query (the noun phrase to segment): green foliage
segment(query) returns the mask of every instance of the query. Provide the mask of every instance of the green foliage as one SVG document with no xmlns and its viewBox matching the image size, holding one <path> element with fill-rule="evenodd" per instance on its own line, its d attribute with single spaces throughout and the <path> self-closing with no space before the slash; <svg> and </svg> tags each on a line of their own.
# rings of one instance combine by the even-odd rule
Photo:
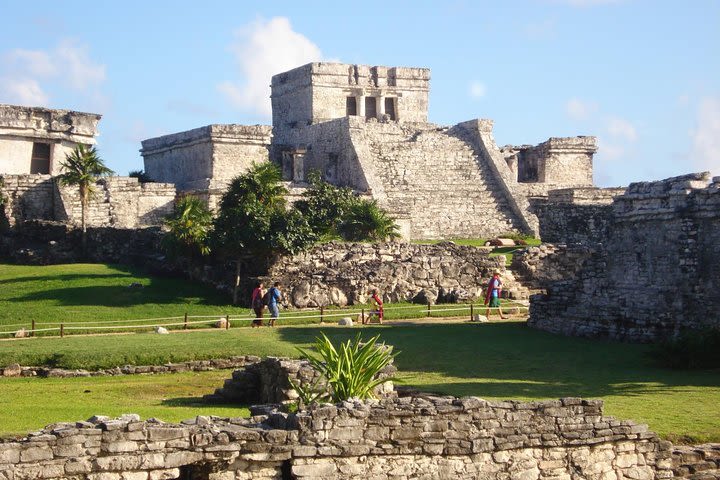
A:
<svg viewBox="0 0 720 480">
<path fill-rule="evenodd" d="M 698 331 L 688 331 L 676 338 L 665 341 L 655 346 L 651 353 L 659 365 L 672 368 L 687 369 L 720 369 L 720 328 L 709 328 Z"/>
<path fill-rule="evenodd" d="M 225 255 L 235 258 L 257 255 L 264 256 L 274 253 L 294 253 L 310 246 L 316 238 L 306 221 L 299 212 L 286 209 L 285 195 L 288 191 L 280 184 L 281 174 L 277 166 L 271 163 L 255 164 L 250 171 L 233 179 L 228 189 L 221 199 L 219 213 L 214 223 L 214 242 Z"/>
<path fill-rule="evenodd" d="M 78 186 L 83 201 L 87 201 L 87 196 L 93 192 L 93 186 L 100 176 L 110 175 L 114 172 L 104 164 L 95 147 L 88 147 L 82 144 L 78 144 L 72 152 L 66 155 L 66 159 L 61 162 L 61 169 L 64 173 L 57 177 L 63 185 Z"/>
<path fill-rule="evenodd" d="M 303 194 L 303 198 L 294 205 L 308 219 L 308 223 L 319 238 L 323 240 L 329 240 L 340 238 L 350 241 L 381 241 L 400 237 L 398 227 L 385 211 L 379 207 L 375 201 L 361 198 L 354 194 L 350 188 L 334 186 L 322 180 L 319 172 L 313 171 L 309 176 L 310 188 Z"/>
<path fill-rule="evenodd" d="M 165 221 L 165 225 L 169 228 L 169 232 L 163 239 L 162 247 L 172 256 L 184 256 L 192 258 L 210 254 L 210 249 L 208 242 L 209 234 L 212 223 L 212 214 L 202 200 L 192 195 L 187 195 L 180 198 L 175 204 L 174 211 Z"/>
<path fill-rule="evenodd" d="M 295 203 L 295 207 L 306 217 L 312 229 L 324 240 L 329 240 L 340 238 L 338 231 L 338 225 L 347 214 L 353 205 L 359 201 L 357 197 L 350 188 L 334 186 L 322 180 L 319 172 L 313 171 L 308 176 L 310 187 L 303 194 L 303 199 Z"/>
<path fill-rule="evenodd" d="M 389 215 L 384 210 L 380 208 L 375 200 L 365 200 L 363 199 L 352 205 L 346 215 L 339 224 L 338 229 L 341 235 L 345 240 L 354 241 L 382 241 L 400 237 L 399 232 L 399 227 Z"/>
<path fill-rule="evenodd" d="M 154 181 L 148 174 L 143 171 L 145 170 L 134 170 L 129 172 L 128 176 L 131 177 L 136 178 L 142 183 L 153 183 Z"/>
<path fill-rule="evenodd" d="M 372 338 L 368 342 L 363 342 L 359 333 L 354 339 L 341 342 L 337 350 L 325 334 L 321 332 L 321 337 L 317 338 L 314 346 L 318 356 L 312 355 L 302 348 L 298 348 L 299 353 L 306 357 L 313 367 L 320 372 L 327 382 L 329 389 L 326 394 L 333 402 L 339 402 L 354 398 L 366 399 L 374 397 L 373 389 L 390 378 L 375 378 L 383 369 L 392 362 L 396 355 L 391 353 L 392 349 L 383 345 L 378 345 L 379 335 Z"/>
</svg>

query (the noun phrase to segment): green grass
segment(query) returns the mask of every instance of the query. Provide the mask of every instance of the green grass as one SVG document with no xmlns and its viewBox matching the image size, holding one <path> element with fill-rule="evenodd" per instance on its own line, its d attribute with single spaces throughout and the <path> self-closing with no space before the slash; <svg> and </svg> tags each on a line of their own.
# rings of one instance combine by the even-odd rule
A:
<svg viewBox="0 0 720 480">
<path fill-rule="evenodd" d="M 574 396 L 605 399 L 607 414 L 647 423 L 665 438 L 720 441 L 720 381 L 717 371 L 686 371 L 657 368 L 648 356 L 649 346 L 610 343 L 557 336 L 531 329 L 521 322 L 500 322 L 487 324 L 449 324 L 364 327 L 367 337 L 380 332 L 383 340 L 402 352 L 396 360 L 403 383 L 423 390 L 455 395 L 474 395 L 490 399 L 516 399 L 535 400 Z M 130 363 L 154 363 L 245 354 L 296 356 L 295 346 L 308 347 L 322 330 L 334 341 L 353 337 L 359 329 L 309 326 L 269 329 L 238 328 L 227 331 L 186 332 L 162 336 L 148 334 L 34 339 L 1 342 L 0 362 L 41 363 L 48 360 L 60 366 L 72 368 Z M 111 414 L 133 412 L 170 420 L 202 414 L 230 415 L 226 409 L 211 407 L 189 407 L 194 400 L 186 400 L 180 405 L 164 403 L 157 398 L 198 398 L 220 386 L 226 374 L 216 372 L 209 374 L 191 374 L 191 378 L 210 378 L 182 393 L 171 393 L 175 377 L 187 382 L 184 376 L 165 375 L 95 379 L 54 380 L 44 379 L 0 379 L 0 401 L 13 405 L 12 410 L 0 411 L 0 432 L 15 432 L 42 427 L 53 415 L 34 417 L 39 398 L 52 399 L 54 412 L 66 419 L 87 417 L 86 412 Z M 108 389 L 105 400 L 83 402 L 79 387 L 70 394 L 76 383 L 86 389 Z M 122 392 L 126 382 L 133 388 L 153 390 L 155 396 L 146 402 L 140 393 L 129 393 L 132 403 L 123 396 L 113 397 L 113 391 Z M 82 405 L 99 407 L 89 410 Z M 17 389 L 9 394 L 9 386 Z"/>
<path fill-rule="evenodd" d="M 524 240 L 527 245 L 522 245 L 506 247 L 494 247 L 489 254 L 490 257 L 504 255 L 506 258 L 506 264 L 508 267 L 511 263 L 513 258 L 513 252 L 527 247 L 528 246 L 537 246 L 541 244 L 541 240 L 533 237 L 515 234 L 510 234 L 506 235 L 499 235 L 500 238 L 511 238 L 517 240 Z M 485 246 L 486 238 L 460 238 L 450 240 L 458 245 L 465 246 L 473 246 L 478 247 Z M 417 240 L 412 243 L 421 244 L 436 244 L 447 240 Z"/>
<path fill-rule="evenodd" d="M 115 417 L 125 413 L 138 413 L 143 418 L 155 417 L 171 423 L 201 415 L 216 415 L 230 417 L 249 416 L 247 408 L 229 405 L 208 405 L 201 402 L 201 393 L 211 393 L 229 377 L 229 371 L 215 371 L 213 372 L 170 374 L 149 376 L 137 375 L 118 377 L 105 377 L 58 379 L 36 379 L 26 378 L 16 379 L 0 378 L 0 400 L 4 408 L 0 416 L 0 436 L 21 435 L 49 424 L 65 421 L 71 422 L 87 419 L 96 414 Z"/>
</svg>

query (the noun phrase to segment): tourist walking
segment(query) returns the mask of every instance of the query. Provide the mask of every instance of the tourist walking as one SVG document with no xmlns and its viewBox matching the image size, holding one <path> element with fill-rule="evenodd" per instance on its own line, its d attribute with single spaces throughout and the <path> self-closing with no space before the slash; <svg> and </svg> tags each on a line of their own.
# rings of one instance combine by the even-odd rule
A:
<svg viewBox="0 0 720 480">
<path fill-rule="evenodd" d="M 279 302 L 283 301 L 283 296 L 280 290 L 280 282 L 275 282 L 271 288 L 267 292 L 269 298 L 268 301 L 268 307 L 270 314 L 270 326 L 274 327 L 275 322 L 279 317 Z"/>
<path fill-rule="evenodd" d="M 383 308 L 383 303 L 380 297 L 377 289 L 374 289 L 369 292 L 374 303 L 374 309 L 369 312 L 367 319 L 363 319 L 363 324 L 371 323 L 371 319 L 376 316 L 378 323 L 382 324 L 384 315 Z"/>
<path fill-rule="evenodd" d="M 251 307 L 255 314 L 255 317 L 252 322 L 251 327 L 258 327 L 263 325 L 263 314 L 265 306 L 263 302 L 263 298 L 266 292 L 265 291 L 263 282 L 258 282 L 258 283 L 252 293 L 251 298 Z"/>
<path fill-rule="evenodd" d="M 500 299 L 502 288 L 502 282 L 500 279 L 500 275 L 499 271 L 494 271 L 491 279 L 489 280 L 486 292 L 484 304 L 489 306 L 486 310 L 486 316 L 489 320 L 490 311 L 496 308 L 501 319 L 508 318 L 503 315 L 500 305 Z"/>
</svg>

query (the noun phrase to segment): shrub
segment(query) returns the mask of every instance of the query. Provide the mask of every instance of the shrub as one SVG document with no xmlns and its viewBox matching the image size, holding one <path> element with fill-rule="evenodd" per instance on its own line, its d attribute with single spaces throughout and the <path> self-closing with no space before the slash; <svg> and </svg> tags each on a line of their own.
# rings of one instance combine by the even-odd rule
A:
<svg viewBox="0 0 720 480">
<path fill-rule="evenodd" d="M 656 345 L 650 353 L 660 365 L 671 368 L 694 369 L 711 369 L 720 368 L 720 328 L 710 328 L 702 330 L 695 330 L 686 332 L 676 338 L 667 340 Z"/>
<path fill-rule="evenodd" d="M 378 378 L 378 374 L 391 363 L 397 354 L 392 354 L 392 348 L 378 343 L 379 335 L 364 343 L 359 333 L 353 340 L 348 340 L 340 344 L 338 350 L 322 332 L 321 337 L 316 339 L 315 348 L 317 356 L 310 354 L 302 348 L 296 348 L 326 380 L 327 386 L 325 392 L 318 392 L 316 384 L 306 389 L 298 389 L 301 399 L 310 403 L 328 399 L 334 402 L 339 402 L 354 398 L 366 399 L 374 397 L 373 389 L 392 377 Z"/>
</svg>

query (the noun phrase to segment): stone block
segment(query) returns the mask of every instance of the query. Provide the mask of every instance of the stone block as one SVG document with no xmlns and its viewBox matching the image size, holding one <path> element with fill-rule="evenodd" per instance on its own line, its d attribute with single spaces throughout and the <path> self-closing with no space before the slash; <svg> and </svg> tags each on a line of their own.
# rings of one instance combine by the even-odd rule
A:
<svg viewBox="0 0 720 480">
<path fill-rule="evenodd" d="M 35 447 L 24 448 L 20 453 L 20 462 L 25 463 L 34 463 L 46 460 L 49 460 L 53 458 L 53 453 L 51 448 L 47 446 L 39 446 Z"/>
</svg>

